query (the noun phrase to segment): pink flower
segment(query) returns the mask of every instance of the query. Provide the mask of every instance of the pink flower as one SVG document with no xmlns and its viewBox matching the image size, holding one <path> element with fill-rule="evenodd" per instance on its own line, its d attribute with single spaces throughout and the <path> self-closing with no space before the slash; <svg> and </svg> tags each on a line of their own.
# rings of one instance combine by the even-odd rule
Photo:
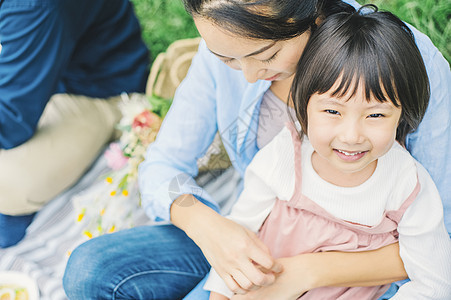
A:
<svg viewBox="0 0 451 300">
<path fill-rule="evenodd" d="M 159 117 L 155 114 L 147 110 L 146 110 L 136 116 L 135 117 L 132 124 L 132 128 L 133 128 L 142 127 L 140 128 L 153 127 L 155 123 L 155 122 L 160 121 Z"/>
<path fill-rule="evenodd" d="M 122 150 L 119 145 L 118 143 L 111 143 L 109 147 L 110 148 L 106 150 L 104 155 L 107 161 L 107 165 L 112 169 L 114 170 L 118 170 L 125 166 L 128 160 L 128 158 L 124 156 Z"/>
</svg>

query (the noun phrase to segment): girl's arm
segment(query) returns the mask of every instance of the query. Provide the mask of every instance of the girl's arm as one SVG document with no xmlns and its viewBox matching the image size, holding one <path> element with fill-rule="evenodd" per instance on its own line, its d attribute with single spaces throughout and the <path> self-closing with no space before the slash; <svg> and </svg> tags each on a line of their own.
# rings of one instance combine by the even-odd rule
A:
<svg viewBox="0 0 451 300">
<path fill-rule="evenodd" d="M 293 259 L 298 264 L 296 270 L 300 272 L 310 268 L 312 269 L 312 276 L 309 285 L 309 289 L 326 286 L 345 286 L 349 287 L 383 285 L 408 278 L 402 261 L 399 255 L 399 244 L 395 243 L 376 250 L 353 253 L 347 252 L 326 252 L 301 255 Z"/>
<path fill-rule="evenodd" d="M 408 278 L 402 261 L 399 255 L 399 244 L 395 243 L 376 250 L 355 253 L 345 252 L 327 252 L 306 254 L 293 257 L 289 262 L 294 264 L 293 269 L 298 275 L 303 274 L 303 278 L 308 277 L 306 272 L 311 272 L 311 277 L 308 286 L 308 290 L 319 287 L 328 286 L 345 286 L 349 287 L 360 286 L 370 286 L 387 284 Z"/>
<path fill-rule="evenodd" d="M 261 300 L 270 299 L 296 299 L 305 292 L 318 287 L 331 286 L 344 286 L 348 287 L 381 285 L 408 278 L 402 262 L 399 256 L 399 247 L 397 243 L 375 250 L 355 253 L 333 252 L 310 253 L 296 256 L 289 258 L 284 258 L 277 260 L 282 264 L 284 271 L 277 276 L 275 283 L 269 286 L 262 287 L 255 291 L 251 291 L 244 295 L 235 295 L 231 300 L 244 300 L 257 299 Z"/>
<path fill-rule="evenodd" d="M 408 207 L 398 225 L 400 254 L 404 262 L 405 267 L 411 281 L 403 285 L 392 299 L 428 299 L 440 300 L 450 299 L 451 293 L 451 241 L 444 225 L 443 218 L 443 208 L 441 203 L 439 194 L 432 180 L 426 170 L 421 165 L 417 164 L 418 175 L 418 179 L 420 183 L 421 189 L 413 203 Z"/>
<path fill-rule="evenodd" d="M 230 299 L 225 296 L 218 293 L 212 292 L 211 291 L 209 300 L 228 300 Z"/>
</svg>

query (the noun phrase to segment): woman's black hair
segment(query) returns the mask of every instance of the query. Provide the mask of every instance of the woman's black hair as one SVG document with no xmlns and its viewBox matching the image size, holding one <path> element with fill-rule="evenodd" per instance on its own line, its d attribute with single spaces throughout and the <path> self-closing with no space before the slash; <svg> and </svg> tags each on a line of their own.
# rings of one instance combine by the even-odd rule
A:
<svg viewBox="0 0 451 300">
<path fill-rule="evenodd" d="M 402 111 L 395 139 L 404 146 L 407 134 L 415 130 L 423 118 L 428 104 L 430 91 L 427 73 L 420 53 L 417 47 L 411 30 L 399 19 L 391 13 L 378 11 L 375 5 L 365 5 L 356 13 L 338 13 L 327 18 L 312 34 L 299 61 L 291 90 L 291 95 L 293 100 L 297 118 L 301 124 L 303 133 L 307 133 L 307 106 L 311 96 L 316 93 L 323 94 L 329 91 L 339 79 L 338 88 L 330 93 L 334 96 L 342 97 L 351 89 L 354 96 L 359 84 L 363 84 L 366 98 L 369 102 L 371 96 L 381 102 L 390 101 L 397 107 L 401 106 Z"/>
<path fill-rule="evenodd" d="M 247 38 L 278 41 L 290 39 L 300 35 L 310 29 L 316 26 L 315 22 L 318 18 L 324 18 L 335 13 L 345 11 L 349 12 L 354 11 L 353 7 L 339 0 L 225 0 L 183 0 L 186 11 L 194 17 L 206 18 L 226 30 L 233 33 Z"/>
</svg>

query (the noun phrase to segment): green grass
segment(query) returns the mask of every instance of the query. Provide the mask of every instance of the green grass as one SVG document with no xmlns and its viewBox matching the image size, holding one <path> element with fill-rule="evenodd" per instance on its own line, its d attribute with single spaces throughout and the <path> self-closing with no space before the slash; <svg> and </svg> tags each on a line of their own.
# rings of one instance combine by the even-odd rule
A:
<svg viewBox="0 0 451 300">
<path fill-rule="evenodd" d="M 152 61 L 160 52 L 164 52 L 173 41 L 180 39 L 198 36 L 198 33 L 190 15 L 186 13 L 181 0 L 130 0 L 134 3 L 135 11 L 142 26 L 144 41 L 151 51 Z"/>
<path fill-rule="evenodd" d="M 158 53 L 165 51 L 169 44 L 178 39 L 199 36 L 191 18 L 185 11 L 181 0 L 130 0 L 135 4 L 135 9 L 143 29 L 143 38 L 150 49 L 152 53 L 152 58 L 155 58 Z M 430 37 L 433 42 L 442 53 L 447 60 L 451 63 L 451 7 L 450 0 L 357 0 L 361 3 L 374 3 L 382 9 L 391 11 L 403 20 L 411 24 Z"/>
<path fill-rule="evenodd" d="M 371 3 L 375 4 L 381 9 L 390 11 L 396 15 L 405 22 L 409 23 L 430 37 L 435 46 L 439 49 L 446 59 L 451 63 L 451 2 L 448 0 L 369 0 L 365 0 L 358 3 Z"/>
</svg>

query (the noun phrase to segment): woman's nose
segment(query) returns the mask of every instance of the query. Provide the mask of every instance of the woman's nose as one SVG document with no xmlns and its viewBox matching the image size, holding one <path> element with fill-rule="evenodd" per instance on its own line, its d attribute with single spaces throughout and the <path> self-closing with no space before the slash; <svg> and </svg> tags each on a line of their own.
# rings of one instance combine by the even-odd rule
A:
<svg viewBox="0 0 451 300">
<path fill-rule="evenodd" d="M 252 61 L 242 60 L 244 61 L 240 61 L 241 69 L 244 75 L 246 80 L 250 83 L 254 83 L 259 79 L 261 79 L 265 72 L 265 70 L 259 67 L 257 63 Z"/>
</svg>

